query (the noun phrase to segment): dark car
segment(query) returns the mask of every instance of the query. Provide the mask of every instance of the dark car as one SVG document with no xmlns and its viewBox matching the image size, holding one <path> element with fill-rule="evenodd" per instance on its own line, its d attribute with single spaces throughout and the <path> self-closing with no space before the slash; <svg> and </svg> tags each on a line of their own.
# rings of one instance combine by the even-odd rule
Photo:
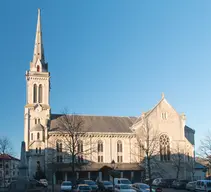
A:
<svg viewBox="0 0 211 192">
<path fill-rule="evenodd" d="M 94 192 L 98 191 L 98 187 L 96 183 L 97 182 L 95 182 L 91 180 L 78 180 L 77 184 L 86 184 L 91 187 L 92 191 Z"/>
<path fill-rule="evenodd" d="M 104 191 L 111 192 L 113 189 L 113 183 L 109 181 L 99 181 L 98 184 L 98 190 L 100 191 Z"/>
<path fill-rule="evenodd" d="M 176 179 L 161 179 L 161 182 L 159 184 L 160 187 L 165 188 L 171 188 L 174 180 Z"/>
<path fill-rule="evenodd" d="M 186 184 L 190 181 L 188 180 L 178 180 L 177 182 L 176 180 L 173 187 L 176 189 L 186 189 Z"/>
</svg>

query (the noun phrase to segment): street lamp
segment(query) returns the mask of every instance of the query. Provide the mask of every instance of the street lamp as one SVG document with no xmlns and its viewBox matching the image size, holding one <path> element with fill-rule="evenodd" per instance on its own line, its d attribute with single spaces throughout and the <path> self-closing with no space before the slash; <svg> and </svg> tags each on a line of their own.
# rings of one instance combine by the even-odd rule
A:
<svg viewBox="0 0 211 192">
<path fill-rule="evenodd" d="M 111 166 L 114 171 L 115 168 L 115 161 L 113 159 L 111 162 Z"/>
<path fill-rule="evenodd" d="M 114 174 L 115 165 L 115 161 L 113 159 L 111 162 L 111 166 L 113 170 L 112 171 L 113 175 L 112 173 L 113 185 L 113 192 L 114 190 L 114 178 L 115 172 Z"/>
</svg>

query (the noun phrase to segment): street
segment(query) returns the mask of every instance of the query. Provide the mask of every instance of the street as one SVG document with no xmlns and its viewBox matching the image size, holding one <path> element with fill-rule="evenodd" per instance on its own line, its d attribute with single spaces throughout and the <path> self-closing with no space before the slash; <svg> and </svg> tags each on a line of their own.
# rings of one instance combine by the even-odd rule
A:
<svg viewBox="0 0 211 192">
<path fill-rule="evenodd" d="M 187 190 L 179 190 L 173 189 L 165 188 L 164 187 L 163 192 L 187 192 Z M 61 186 L 57 185 L 55 187 L 55 192 L 60 192 L 60 187 Z M 49 191 L 51 191 L 50 188 Z"/>
<path fill-rule="evenodd" d="M 187 190 L 179 190 L 166 188 L 162 190 L 164 191 L 162 192 L 187 192 Z"/>
</svg>

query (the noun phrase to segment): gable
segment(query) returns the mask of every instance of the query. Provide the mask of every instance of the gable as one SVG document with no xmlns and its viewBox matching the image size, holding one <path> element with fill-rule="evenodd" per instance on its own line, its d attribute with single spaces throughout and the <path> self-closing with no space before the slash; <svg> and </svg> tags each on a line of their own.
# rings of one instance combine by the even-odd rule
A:
<svg viewBox="0 0 211 192">
<path fill-rule="evenodd" d="M 157 119 L 161 119 L 163 115 L 167 117 L 167 119 L 172 120 L 176 118 L 180 118 L 180 116 L 177 111 L 173 108 L 173 106 L 169 104 L 167 100 L 166 100 L 163 95 L 162 99 L 153 107 L 153 108 L 146 112 L 144 114 L 146 118 L 154 117 L 154 118 L 156 117 Z M 138 117 L 134 123 L 135 124 L 141 121 L 142 119 L 142 114 L 139 118 Z M 166 114 L 161 114 L 164 113 Z"/>
</svg>

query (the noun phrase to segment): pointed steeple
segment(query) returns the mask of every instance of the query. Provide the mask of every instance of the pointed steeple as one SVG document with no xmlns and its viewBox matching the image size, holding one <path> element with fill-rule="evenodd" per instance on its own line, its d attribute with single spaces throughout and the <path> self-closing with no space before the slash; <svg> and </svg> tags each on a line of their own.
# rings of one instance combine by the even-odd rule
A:
<svg viewBox="0 0 211 192">
<path fill-rule="evenodd" d="M 38 9 L 37 27 L 36 32 L 35 42 L 34 49 L 33 62 L 34 64 L 37 60 L 38 58 L 43 64 L 45 63 L 44 52 L 43 44 L 42 39 L 42 35 L 41 22 L 41 18 L 40 9 Z"/>
</svg>

